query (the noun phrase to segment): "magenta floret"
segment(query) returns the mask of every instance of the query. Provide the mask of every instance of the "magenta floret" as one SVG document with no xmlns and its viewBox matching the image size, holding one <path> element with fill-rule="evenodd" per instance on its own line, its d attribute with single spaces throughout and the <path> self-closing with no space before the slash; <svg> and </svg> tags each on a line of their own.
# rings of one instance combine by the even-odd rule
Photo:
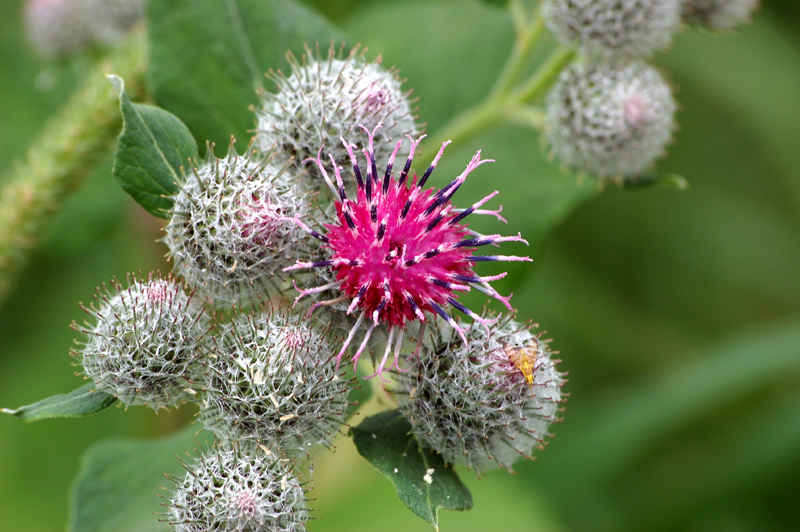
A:
<svg viewBox="0 0 800 532">
<path fill-rule="evenodd" d="M 370 133 L 368 149 L 363 150 L 367 161 L 365 178 L 350 144 L 341 139 L 350 156 L 357 185 L 355 197 L 348 197 L 338 166 L 332 160 L 336 183 L 331 182 L 319 153 L 316 163 L 336 198 L 337 223 L 325 224 L 326 234 L 321 234 L 298 222 L 309 234 L 322 241 L 330 252 L 329 259 L 316 262 L 299 262 L 286 270 L 314 268 L 332 268 L 336 281 L 314 288 L 300 291 L 300 297 L 333 289 L 340 291 L 341 295 L 333 300 L 316 303 L 312 308 L 325 304 L 349 300 L 348 314 L 358 312 L 358 317 L 337 357 L 337 364 L 363 324 L 371 322 L 353 359 L 355 365 L 375 328 L 382 323 L 388 326 L 387 346 L 376 375 L 383 371 L 394 341 L 394 361 L 391 367 L 396 367 L 405 329 L 410 322 L 418 321 L 425 325 L 427 313 L 440 316 L 463 336 L 463 331 L 445 309 L 448 305 L 484 324 L 488 322 L 458 302 L 458 294 L 475 288 L 499 300 L 511 310 L 507 297 L 500 296 L 487 282 L 506 276 L 478 277 L 473 270 L 474 263 L 486 261 L 528 261 L 527 257 L 494 255 L 484 256 L 472 255 L 477 247 L 507 241 L 526 242 L 520 236 L 480 235 L 470 231 L 462 221 L 472 213 L 499 216 L 499 211 L 480 210 L 481 206 L 496 195 L 496 191 L 466 209 L 455 209 L 450 200 L 473 170 L 489 160 L 481 159 L 479 150 L 461 175 L 439 191 L 423 188 L 449 143 L 445 142 L 423 176 L 408 178 L 415 150 L 424 136 L 412 141 L 409 157 L 398 177 L 393 174 L 394 159 L 402 144 L 398 142 L 382 176 L 378 176 L 373 147 L 374 130 Z"/>
</svg>

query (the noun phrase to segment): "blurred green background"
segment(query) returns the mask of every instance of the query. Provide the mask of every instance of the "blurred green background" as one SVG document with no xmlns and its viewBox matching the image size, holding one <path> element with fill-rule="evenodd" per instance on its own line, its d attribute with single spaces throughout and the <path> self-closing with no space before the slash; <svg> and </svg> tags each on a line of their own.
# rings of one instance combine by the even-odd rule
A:
<svg viewBox="0 0 800 532">
<path fill-rule="evenodd" d="M 521 319 L 534 319 L 547 330 L 569 376 L 567 410 L 547 450 L 512 476 L 498 470 L 479 480 L 462 471 L 476 504 L 470 512 L 441 514 L 441 530 L 580 531 L 800 531 L 800 261 L 800 8 L 795 0 L 765 2 L 751 23 L 732 35 L 684 30 L 670 50 L 656 57 L 677 88 L 679 130 L 658 170 L 684 175 L 692 185 L 688 191 L 608 189 L 569 213 L 541 202 L 555 167 L 542 162 L 543 149 L 533 133 L 509 125 L 494 132 L 481 144 L 459 147 L 438 177 L 442 181 L 478 147 L 499 162 L 459 193 L 461 205 L 476 200 L 485 189 L 499 188 L 509 232 L 541 234 L 543 211 L 550 221 L 563 219 L 536 250 L 534 268 L 515 269 L 503 289 L 514 292 Z M 158 222 L 127 198 L 110 176 L 111 153 L 52 221 L 13 295 L 0 307 L 0 407 L 17 407 L 82 385 L 67 354 L 75 336 L 68 324 L 83 317 L 77 302 L 88 302 L 98 284 L 131 271 L 167 270 Z M 487 90 L 506 57 L 512 34 L 505 11 L 475 2 L 316 2 L 311 2 L 374 54 L 383 53 L 385 65 L 399 65 L 420 99 L 420 117 L 432 131 Z M 0 531 L 59 531 L 67 520 L 69 488 L 85 449 L 108 436 L 153 437 L 170 433 L 192 417 L 191 409 L 158 415 L 142 408 L 112 408 L 90 418 L 25 424 L 9 416 L 0 416 Z M 19 0 L 2 0 L 0 23 L 0 175 L 5 174 L 72 91 L 91 58 L 55 64 L 38 61 L 23 39 Z M 322 456 L 315 468 L 316 531 L 410 531 L 431 529 L 398 502 L 391 485 L 357 455 L 350 439 L 340 438 L 336 453 Z"/>
</svg>

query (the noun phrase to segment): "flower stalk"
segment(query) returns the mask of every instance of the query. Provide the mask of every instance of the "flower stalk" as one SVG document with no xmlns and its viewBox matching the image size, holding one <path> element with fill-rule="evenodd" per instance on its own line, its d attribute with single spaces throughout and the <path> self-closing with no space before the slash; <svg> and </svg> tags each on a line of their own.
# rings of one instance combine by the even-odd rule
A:
<svg viewBox="0 0 800 532">
<path fill-rule="evenodd" d="M 445 141 L 449 140 L 458 145 L 507 120 L 525 124 L 540 131 L 542 122 L 538 120 L 517 120 L 513 118 L 517 110 L 541 96 L 554 82 L 559 73 L 571 62 L 575 55 L 575 49 L 560 45 L 544 63 L 524 81 L 514 86 L 529 57 L 537 48 L 545 29 L 545 20 L 537 11 L 530 19 L 526 20 L 523 6 L 518 2 L 512 2 L 511 8 L 516 37 L 512 51 L 496 83 L 487 98 L 456 116 L 436 133 L 430 145 L 436 146 Z"/>
<path fill-rule="evenodd" d="M 132 96 L 139 97 L 144 93 L 144 80 L 146 57 L 144 32 L 140 30 L 135 32 L 109 56 L 97 64 L 82 87 L 73 95 L 59 115 L 52 120 L 29 150 L 24 159 L 13 166 L 0 193 L 0 300 L 7 297 L 14 284 L 15 278 L 23 268 L 28 254 L 36 245 L 43 226 L 60 207 L 66 197 L 81 185 L 86 175 L 118 134 L 121 124 L 118 99 L 105 77 L 104 72 L 114 71 L 124 75 L 128 83 L 127 87 Z"/>
</svg>

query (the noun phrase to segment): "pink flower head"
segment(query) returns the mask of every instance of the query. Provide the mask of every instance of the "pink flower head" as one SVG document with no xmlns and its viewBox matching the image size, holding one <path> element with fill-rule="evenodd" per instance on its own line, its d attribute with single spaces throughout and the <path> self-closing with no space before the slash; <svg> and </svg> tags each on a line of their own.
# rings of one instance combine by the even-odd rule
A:
<svg viewBox="0 0 800 532">
<path fill-rule="evenodd" d="M 494 255 L 474 256 L 475 247 L 507 241 L 524 241 L 520 236 L 480 235 L 469 230 L 462 222 L 469 214 L 491 214 L 504 221 L 497 211 L 480 210 L 481 206 L 496 195 L 496 191 L 466 209 L 455 209 L 450 201 L 471 171 L 489 160 L 481 160 L 479 150 L 462 174 L 439 191 L 423 188 L 450 141 L 445 142 L 422 178 L 407 179 L 415 150 L 424 135 L 412 142 L 409 156 L 403 169 L 396 178 L 392 171 L 394 159 L 403 142 L 398 142 L 382 177 L 378 176 L 373 147 L 374 130 L 369 136 L 369 146 L 363 151 L 368 162 L 364 179 L 351 145 L 341 139 L 350 156 L 357 184 L 355 198 L 348 197 L 338 168 L 333 160 L 336 185 L 329 178 L 321 158 L 321 149 L 316 162 L 324 178 L 338 199 L 335 203 L 338 223 L 325 224 L 327 235 L 320 234 L 296 220 L 309 234 L 322 241 L 330 251 L 330 259 L 317 262 L 299 262 L 284 271 L 311 268 L 331 268 L 336 274 L 335 282 L 300 292 L 297 298 L 335 288 L 343 294 L 334 300 L 318 303 L 311 307 L 349 300 L 348 314 L 358 312 L 358 317 L 337 357 L 338 364 L 357 331 L 365 322 L 371 322 L 353 359 L 354 367 L 373 331 L 380 323 L 389 326 L 386 350 L 374 377 L 383 371 L 394 340 L 394 364 L 396 368 L 404 331 L 410 321 L 420 321 L 423 328 L 428 314 L 439 315 L 464 337 L 464 331 L 442 307 L 449 305 L 485 325 L 491 323 L 458 302 L 458 293 L 475 288 L 499 300 L 510 309 L 509 297 L 501 297 L 488 283 L 507 274 L 479 278 L 473 271 L 474 263 L 485 261 L 529 261 L 527 257 Z M 423 333 L 420 329 L 416 357 Z"/>
</svg>

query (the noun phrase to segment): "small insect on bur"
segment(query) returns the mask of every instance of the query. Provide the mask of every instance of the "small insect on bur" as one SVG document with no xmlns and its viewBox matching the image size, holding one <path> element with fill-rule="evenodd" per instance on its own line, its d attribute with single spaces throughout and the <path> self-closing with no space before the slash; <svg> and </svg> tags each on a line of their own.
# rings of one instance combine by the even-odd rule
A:
<svg viewBox="0 0 800 532">
<path fill-rule="evenodd" d="M 533 378 L 536 360 L 539 352 L 539 342 L 534 340 L 533 344 L 519 347 L 514 347 L 506 345 L 503 348 L 510 361 L 514 364 L 515 368 L 522 373 L 531 392 L 533 395 Z"/>
</svg>

